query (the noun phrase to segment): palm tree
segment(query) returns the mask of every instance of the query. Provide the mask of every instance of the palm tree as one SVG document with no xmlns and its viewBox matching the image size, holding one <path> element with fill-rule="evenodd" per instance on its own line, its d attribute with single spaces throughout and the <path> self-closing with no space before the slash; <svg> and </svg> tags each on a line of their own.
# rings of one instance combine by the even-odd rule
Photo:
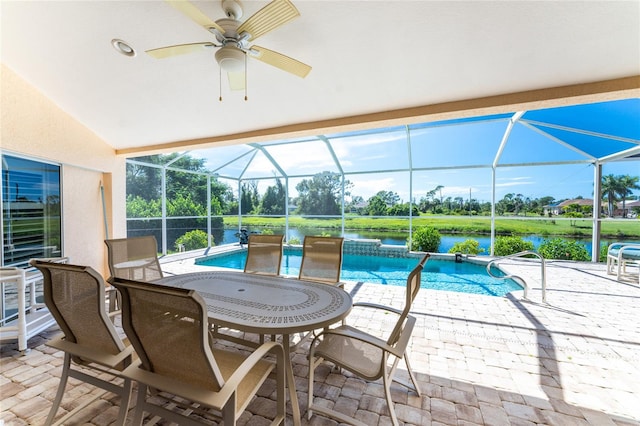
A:
<svg viewBox="0 0 640 426">
<path fill-rule="evenodd" d="M 602 193 L 602 198 L 607 200 L 608 210 L 608 216 L 613 217 L 614 208 L 615 208 L 616 195 L 620 193 L 620 184 L 619 179 L 615 176 L 611 174 L 602 177 L 602 183 L 601 187 Z"/>
<path fill-rule="evenodd" d="M 626 217 L 626 197 L 633 194 L 633 190 L 640 189 L 640 185 L 638 184 L 640 177 L 636 176 L 624 175 L 618 177 L 620 187 L 621 191 L 617 193 L 622 197 L 622 208 L 624 217 Z"/>
</svg>

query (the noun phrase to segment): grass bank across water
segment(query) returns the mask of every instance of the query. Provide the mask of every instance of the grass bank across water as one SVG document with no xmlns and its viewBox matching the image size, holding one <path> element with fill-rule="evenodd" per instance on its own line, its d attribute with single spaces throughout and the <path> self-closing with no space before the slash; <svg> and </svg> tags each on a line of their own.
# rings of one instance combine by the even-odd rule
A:
<svg viewBox="0 0 640 426">
<path fill-rule="evenodd" d="M 592 221 L 588 219 L 572 219 L 529 217 L 525 218 L 496 218 L 496 234 L 501 235 L 513 235 L 518 236 L 535 235 L 545 237 L 559 237 L 563 236 L 578 237 L 590 237 L 592 233 Z M 419 216 L 412 219 L 413 228 L 424 226 L 432 226 L 442 233 L 447 234 L 491 234 L 491 221 L 489 217 L 439 216 Z M 409 226 L 409 220 L 405 218 L 374 218 L 357 216 L 345 218 L 345 228 L 352 230 L 364 230 L 371 231 L 376 230 L 408 232 Z M 624 220 L 602 220 L 601 225 L 601 236 L 607 238 L 640 239 L 640 220 L 632 219 Z M 306 218 L 292 215 L 289 219 L 289 227 L 324 229 L 328 231 L 342 228 L 342 221 L 337 219 Z M 255 228 L 285 227 L 285 218 L 243 217 L 242 221 L 243 225 Z M 225 226 L 237 226 L 237 217 L 224 217 Z"/>
</svg>

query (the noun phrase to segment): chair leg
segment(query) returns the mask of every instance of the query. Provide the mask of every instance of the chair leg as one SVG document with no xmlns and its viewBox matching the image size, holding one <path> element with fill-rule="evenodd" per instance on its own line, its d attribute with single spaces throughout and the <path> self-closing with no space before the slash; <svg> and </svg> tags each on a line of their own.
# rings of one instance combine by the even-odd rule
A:
<svg viewBox="0 0 640 426">
<path fill-rule="evenodd" d="M 385 391 L 385 395 L 389 412 L 390 412 L 392 424 L 395 426 L 399 425 L 396 415 L 393 403 L 391 396 L 390 386 L 391 382 L 386 371 L 383 377 L 383 382 Z"/>
<path fill-rule="evenodd" d="M 134 419 L 131 426 L 141 426 L 142 424 L 144 412 L 144 406 L 146 401 L 146 397 L 148 386 L 142 383 L 138 382 L 138 394 L 136 406 Z"/>
<path fill-rule="evenodd" d="M 308 377 L 308 390 L 307 419 L 310 420 L 313 414 L 313 412 L 311 408 L 313 400 L 314 388 L 314 377 L 315 363 L 311 356 L 309 356 L 309 365 L 310 365 Z"/>
<path fill-rule="evenodd" d="M 62 399 L 64 395 L 65 388 L 68 380 L 71 358 L 69 354 L 65 353 L 62 373 L 60 379 L 60 381 L 56 395 L 52 406 L 46 421 L 45 424 L 48 426 L 52 424 L 59 407 Z"/>
<path fill-rule="evenodd" d="M 120 410 L 118 417 L 118 425 L 124 425 L 128 412 L 130 404 L 130 400 L 132 388 L 132 383 L 131 379 L 125 378 L 123 384 L 123 390 L 121 394 Z"/>
<path fill-rule="evenodd" d="M 410 362 L 407 354 L 405 350 L 404 357 L 404 359 L 406 364 L 408 373 L 413 384 L 416 392 L 418 396 L 421 396 L 421 391 L 413 371 L 410 365 Z"/>
<path fill-rule="evenodd" d="M 617 264 L 617 280 L 619 281 L 621 278 L 622 273 L 625 272 L 626 266 L 623 260 L 619 256 Z"/>
<path fill-rule="evenodd" d="M 231 425 L 235 426 L 236 422 L 236 415 L 237 395 L 234 391 L 224 406 L 222 410 L 222 417 L 224 425 Z"/>
</svg>

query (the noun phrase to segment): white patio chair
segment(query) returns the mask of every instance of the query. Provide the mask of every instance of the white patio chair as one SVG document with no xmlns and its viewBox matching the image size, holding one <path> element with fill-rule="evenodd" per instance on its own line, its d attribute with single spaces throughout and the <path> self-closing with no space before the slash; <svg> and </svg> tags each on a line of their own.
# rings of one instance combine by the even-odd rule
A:
<svg viewBox="0 0 640 426">
<path fill-rule="evenodd" d="M 636 265 L 638 269 L 638 282 L 640 285 L 640 244 L 626 243 L 617 242 L 609 245 L 607 252 L 607 273 L 616 275 L 619 282 L 623 275 L 627 275 L 627 265 Z"/>
</svg>

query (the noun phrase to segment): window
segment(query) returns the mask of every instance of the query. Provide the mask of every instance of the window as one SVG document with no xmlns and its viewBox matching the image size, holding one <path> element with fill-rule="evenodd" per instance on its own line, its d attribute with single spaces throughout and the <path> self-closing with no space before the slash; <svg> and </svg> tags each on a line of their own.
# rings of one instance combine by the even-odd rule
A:
<svg viewBox="0 0 640 426">
<path fill-rule="evenodd" d="M 2 154 L 2 190 L 0 194 L 2 203 L 2 233 L 3 237 L 2 254 L 2 265 L 23 267 L 28 265 L 29 259 L 39 257 L 55 257 L 62 256 L 60 180 L 60 166 Z"/>
</svg>

